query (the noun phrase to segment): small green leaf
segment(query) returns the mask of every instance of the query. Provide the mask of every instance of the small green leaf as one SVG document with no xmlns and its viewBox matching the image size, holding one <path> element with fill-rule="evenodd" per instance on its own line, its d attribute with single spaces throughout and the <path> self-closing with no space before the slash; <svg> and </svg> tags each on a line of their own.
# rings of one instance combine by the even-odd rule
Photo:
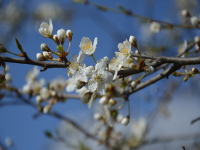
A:
<svg viewBox="0 0 200 150">
<path fill-rule="evenodd" d="M 21 53 L 24 53 L 24 51 L 22 47 L 17 38 L 15 38 L 16 44 Z"/>
<path fill-rule="evenodd" d="M 53 134 L 49 131 L 45 131 L 44 133 L 46 137 L 51 138 L 53 137 Z"/>
</svg>

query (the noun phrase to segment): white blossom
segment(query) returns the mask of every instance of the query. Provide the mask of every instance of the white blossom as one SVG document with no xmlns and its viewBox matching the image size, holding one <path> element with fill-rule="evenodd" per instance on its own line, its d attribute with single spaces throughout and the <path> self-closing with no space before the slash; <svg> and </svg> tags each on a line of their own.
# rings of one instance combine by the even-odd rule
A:
<svg viewBox="0 0 200 150">
<path fill-rule="evenodd" d="M 72 86 L 72 85 L 76 87 L 77 81 L 82 81 L 86 83 L 87 83 L 88 79 L 86 75 L 85 68 L 86 68 L 85 64 L 82 63 L 84 55 L 83 56 L 82 51 L 77 58 L 76 56 L 75 56 L 69 66 L 68 75 L 69 76 L 71 81 L 69 81 L 74 83 L 70 85 Z"/>
<path fill-rule="evenodd" d="M 82 52 L 86 55 L 91 55 L 95 52 L 97 43 L 97 37 L 95 37 L 95 38 L 92 46 L 92 41 L 88 38 L 87 37 L 83 37 L 81 40 L 81 42 L 79 46 L 80 47 Z"/>
<path fill-rule="evenodd" d="M 42 22 L 40 25 L 39 31 L 42 36 L 47 37 L 52 37 L 53 27 L 52 21 L 53 20 L 49 19 L 49 24 L 45 22 Z"/>
<path fill-rule="evenodd" d="M 127 41 L 122 42 L 124 43 L 119 43 L 118 46 L 118 48 L 120 52 L 115 52 L 116 55 L 117 56 L 112 59 L 110 64 L 109 65 L 109 69 L 114 70 L 115 70 L 115 73 L 113 79 L 114 81 L 117 77 L 117 74 L 118 72 L 122 67 L 125 63 L 130 57 L 132 53 L 131 48 L 131 43 L 126 40 Z"/>
<path fill-rule="evenodd" d="M 104 61 L 100 61 L 96 64 L 95 69 L 92 73 L 92 79 L 89 80 L 88 85 L 88 89 L 92 92 L 96 91 L 97 89 L 97 93 L 98 92 L 102 95 L 106 94 L 105 93 L 106 88 L 105 84 L 108 83 L 112 82 L 113 76 L 114 75 L 110 72 L 105 70 L 105 65 Z"/>
</svg>

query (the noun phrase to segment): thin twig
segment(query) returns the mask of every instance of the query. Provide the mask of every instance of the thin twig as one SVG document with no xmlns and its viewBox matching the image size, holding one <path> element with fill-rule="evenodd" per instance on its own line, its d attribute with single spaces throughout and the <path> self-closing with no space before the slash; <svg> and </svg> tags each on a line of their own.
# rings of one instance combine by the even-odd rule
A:
<svg viewBox="0 0 200 150">
<path fill-rule="evenodd" d="M 181 65 L 176 65 L 175 63 L 172 67 L 166 70 L 160 74 L 154 77 L 143 83 L 139 84 L 136 88 L 131 91 L 127 91 L 123 94 L 131 95 L 129 94 L 135 93 L 135 92 L 140 90 L 160 80 L 164 78 L 169 78 L 167 77 L 175 71 L 181 68 Z"/>
<path fill-rule="evenodd" d="M 28 60 L 26 59 L 14 58 L 2 56 L 0 56 L 0 62 L 7 62 L 16 63 L 25 64 L 34 65 L 41 66 L 47 68 L 65 68 L 69 66 L 65 64 L 66 63 L 56 62 L 45 62 L 29 59 Z"/>
<path fill-rule="evenodd" d="M 191 121 L 191 124 L 193 124 L 197 122 L 198 121 L 200 121 L 200 117 L 197 118 Z"/>
</svg>

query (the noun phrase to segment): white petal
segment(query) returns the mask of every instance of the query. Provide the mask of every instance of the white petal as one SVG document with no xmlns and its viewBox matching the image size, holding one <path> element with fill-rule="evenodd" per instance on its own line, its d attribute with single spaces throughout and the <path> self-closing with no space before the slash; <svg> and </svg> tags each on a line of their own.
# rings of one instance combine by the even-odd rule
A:
<svg viewBox="0 0 200 150">
<path fill-rule="evenodd" d="M 96 81 L 95 83 L 95 81 L 91 79 L 90 81 L 89 79 L 88 85 L 88 89 L 92 92 L 93 92 L 97 89 L 98 85 Z"/>
<path fill-rule="evenodd" d="M 53 31 L 53 24 L 51 19 L 49 17 L 49 27 L 51 31 L 52 33 Z"/>
<path fill-rule="evenodd" d="M 84 61 L 85 55 L 82 51 L 80 51 L 78 57 L 77 56 L 77 61 L 78 63 L 82 63 Z"/>
<path fill-rule="evenodd" d="M 119 43 L 118 45 L 118 49 L 121 50 L 124 46 L 124 44 L 123 43 Z"/>
<path fill-rule="evenodd" d="M 66 86 L 66 90 L 67 92 L 71 92 L 75 90 L 75 84 L 70 84 Z"/>
<path fill-rule="evenodd" d="M 109 83 L 112 82 L 113 76 L 114 75 L 110 72 L 106 71 L 104 71 L 102 75 L 103 80 L 105 83 Z"/>
<path fill-rule="evenodd" d="M 88 104 L 88 108 L 91 108 L 93 104 L 96 97 L 96 93 L 97 95 L 96 91 L 94 92 L 93 93 L 90 100 Z"/>
<path fill-rule="evenodd" d="M 93 49 L 96 49 L 97 41 L 97 37 L 95 37 L 93 44 Z"/>
<path fill-rule="evenodd" d="M 108 57 L 105 57 L 103 58 L 97 62 L 96 66 L 95 64 L 95 69 L 100 69 L 105 70 L 107 68 L 109 61 Z"/>
<path fill-rule="evenodd" d="M 99 82 L 97 88 L 97 92 L 101 93 L 100 94 L 100 95 L 104 95 L 105 93 L 106 88 L 105 83 L 106 82 Z"/>
</svg>

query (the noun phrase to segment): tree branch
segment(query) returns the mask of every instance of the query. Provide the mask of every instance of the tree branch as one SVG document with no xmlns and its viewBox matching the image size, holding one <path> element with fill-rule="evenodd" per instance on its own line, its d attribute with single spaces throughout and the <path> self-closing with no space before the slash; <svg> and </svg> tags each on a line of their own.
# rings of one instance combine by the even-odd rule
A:
<svg viewBox="0 0 200 150">
<path fill-rule="evenodd" d="M 191 124 L 193 124 L 197 122 L 198 121 L 200 121 L 200 117 L 197 118 L 191 121 Z"/>
<path fill-rule="evenodd" d="M 0 61 L 1 63 L 4 62 L 18 63 L 23 64 L 35 65 L 40 66 L 47 68 L 64 68 L 68 67 L 68 65 L 64 63 L 58 62 L 44 62 L 30 59 L 26 59 L 14 58 L 2 56 L 0 56 Z"/>
<path fill-rule="evenodd" d="M 136 88 L 131 91 L 127 91 L 123 94 L 127 95 L 125 94 L 129 95 L 136 92 L 137 91 L 138 91 L 158 81 L 164 78 L 169 78 L 167 77 L 175 71 L 181 68 L 181 65 L 176 65 L 175 63 L 172 67 L 166 70 L 160 74 L 154 77 L 143 83 L 139 84 Z"/>
</svg>

